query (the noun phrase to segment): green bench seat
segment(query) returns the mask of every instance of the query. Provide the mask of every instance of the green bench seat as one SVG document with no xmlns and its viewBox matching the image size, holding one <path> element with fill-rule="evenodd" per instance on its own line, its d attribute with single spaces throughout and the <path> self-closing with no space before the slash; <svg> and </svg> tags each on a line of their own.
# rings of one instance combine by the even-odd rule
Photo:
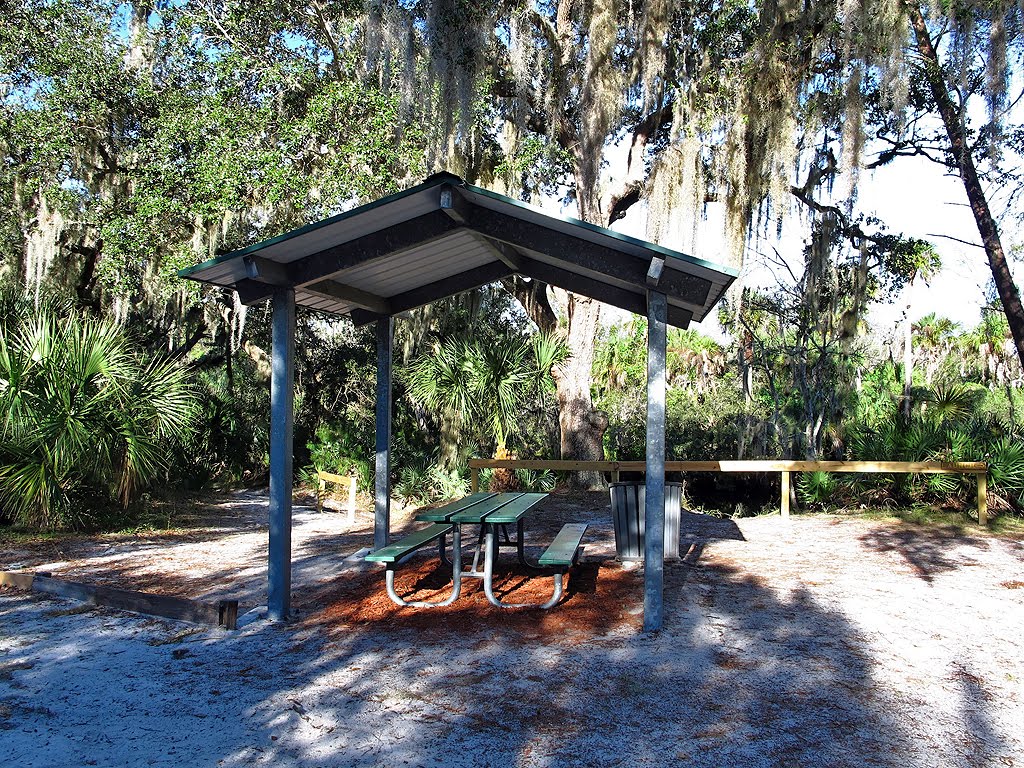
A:
<svg viewBox="0 0 1024 768">
<path fill-rule="evenodd" d="M 435 523 L 424 528 L 411 533 L 399 541 L 376 550 L 366 555 L 365 560 L 372 562 L 395 563 L 409 554 L 449 533 L 453 527 L 450 523 Z"/>
<path fill-rule="evenodd" d="M 539 565 L 553 567 L 572 567 L 577 557 L 583 537 L 588 527 L 587 523 L 570 523 L 563 526 L 553 541 L 539 558 Z"/>
<path fill-rule="evenodd" d="M 454 525 L 446 522 L 437 522 L 410 534 L 398 541 L 365 555 L 365 561 L 382 563 L 386 567 L 385 580 L 386 588 L 390 599 L 397 604 L 404 606 L 431 607 L 449 605 L 459 596 L 461 585 L 459 574 L 455 574 L 452 592 L 447 598 L 437 601 L 407 601 L 395 591 L 395 572 L 407 556 L 431 542 L 438 541 L 442 562 L 446 562 L 444 555 L 445 537 L 453 531 Z"/>
<path fill-rule="evenodd" d="M 564 590 L 566 573 L 576 564 L 583 549 L 581 543 L 588 527 L 587 523 L 570 523 L 562 526 L 552 543 L 545 549 L 538 562 L 540 568 L 553 570 L 552 576 L 554 587 L 552 597 L 544 603 L 505 603 L 495 595 L 492 584 L 492 557 L 488 557 L 485 569 L 487 571 L 484 583 L 485 595 L 490 603 L 501 608 L 540 608 L 546 610 L 555 606 L 560 600 Z M 487 521 L 492 519 L 489 515 Z"/>
</svg>

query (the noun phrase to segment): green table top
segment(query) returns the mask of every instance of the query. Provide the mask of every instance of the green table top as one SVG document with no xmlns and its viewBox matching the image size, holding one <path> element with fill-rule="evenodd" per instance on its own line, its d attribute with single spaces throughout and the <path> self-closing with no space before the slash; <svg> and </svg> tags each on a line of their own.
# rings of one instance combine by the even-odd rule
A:
<svg viewBox="0 0 1024 768">
<path fill-rule="evenodd" d="M 483 522 L 492 523 L 515 523 L 541 503 L 549 495 L 545 493 L 524 493 L 515 496 L 496 510 L 486 515 Z M 458 519 L 459 515 L 455 515 L 451 522 L 460 522 Z"/>
<path fill-rule="evenodd" d="M 483 504 L 500 494 L 482 492 L 472 494 L 463 498 L 432 510 L 428 510 L 417 514 L 415 519 L 419 521 L 442 522 L 449 522 L 452 516 L 458 513 Z M 489 511 L 493 506 L 486 506 Z"/>
<path fill-rule="evenodd" d="M 436 509 L 417 514 L 416 519 L 422 521 L 462 523 L 516 523 L 549 495 L 545 493 L 513 493 L 476 493 Z"/>
</svg>

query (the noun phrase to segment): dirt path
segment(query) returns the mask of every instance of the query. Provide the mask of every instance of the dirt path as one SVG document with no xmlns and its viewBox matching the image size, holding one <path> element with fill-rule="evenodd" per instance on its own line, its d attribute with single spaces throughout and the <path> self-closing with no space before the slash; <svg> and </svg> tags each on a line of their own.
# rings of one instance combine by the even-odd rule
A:
<svg viewBox="0 0 1024 768">
<path fill-rule="evenodd" d="M 570 600 L 549 613 L 496 611 L 472 593 L 445 612 L 399 610 L 385 600 L 379 573 L 342 574 L 343 557 L 369 542 L 369 515 L 350 531 L 342 515 L 297 509 L 295 535 L 297 622 L 284 626 L 255 620 L 233 634 L 0 591 L 0 760 L 15 765 L 434 766 L 839 766 L 1024 766 L 1024 542 L 977 531 L 963 533 L 867 520 L 807 517 L 721 521 L 689 515 L 684 524 L 685 561 L 666 568 L 666 629 L 652 637 L 639 634 L 640 574 L 615 565 L 606 500 L 597 495 L 557 498 L 530 533 L 537 544 L 545 540 L 562 520 L 590 520 L 586 565 Z M 0 569 L 18 562 L 73 578 L 193 596 L 232 596 L 256 606 L 265 590 L 265 499 L 244 495 L 211 506 L 208 527 L 170 535 L 71 540 L 0 551 Z M 430 590 L 432 566 L 424 558 L 406 574 L 405 590 Z M 510 574 L 509 591 L 539 588 Z"/>
</svg>

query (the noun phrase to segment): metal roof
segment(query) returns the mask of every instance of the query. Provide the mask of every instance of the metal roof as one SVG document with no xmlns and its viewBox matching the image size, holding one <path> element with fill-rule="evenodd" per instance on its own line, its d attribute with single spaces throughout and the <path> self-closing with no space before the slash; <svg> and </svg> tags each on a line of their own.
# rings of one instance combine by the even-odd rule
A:
<svg viewBox="0 0 1024 768">
<path fill-rule="evenodd" d="M 239 291 L 242 302 L 251 304 L 269 297 L 277 286 L 295 287 L 296 304 L 335 315 L 349 314 L 357 325 L 400 313 L 517 273 L 644 315 L 647 290 L 655 290 L 668 296 L 668 323 L 685 328 L 692 319 L 702 320 L 736 277 L 737 271 L 571 218 L 552 215 L 508 197 L 468 184 L 457 176 L 445 173 L 434 175 L 416 187 L 185 269 L 179 276 Z"/>
</svg>

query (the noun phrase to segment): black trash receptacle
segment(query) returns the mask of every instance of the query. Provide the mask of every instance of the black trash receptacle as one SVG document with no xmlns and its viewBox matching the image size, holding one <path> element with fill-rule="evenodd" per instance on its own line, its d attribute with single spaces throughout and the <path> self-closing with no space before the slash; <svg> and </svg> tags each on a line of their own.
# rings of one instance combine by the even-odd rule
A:
<svg viewBox="0 0 1024 768">
<path fill-rule="evenodd" d="M 640 482 L 611 483 L 609 487 L 613 517 L 617 559 L 631 561 L 644 560 L 645 500 L 645 484 Z M 665 483 L 664 556 L 666 560 L 679 558 L 682 483 Z"/>
</svg>

